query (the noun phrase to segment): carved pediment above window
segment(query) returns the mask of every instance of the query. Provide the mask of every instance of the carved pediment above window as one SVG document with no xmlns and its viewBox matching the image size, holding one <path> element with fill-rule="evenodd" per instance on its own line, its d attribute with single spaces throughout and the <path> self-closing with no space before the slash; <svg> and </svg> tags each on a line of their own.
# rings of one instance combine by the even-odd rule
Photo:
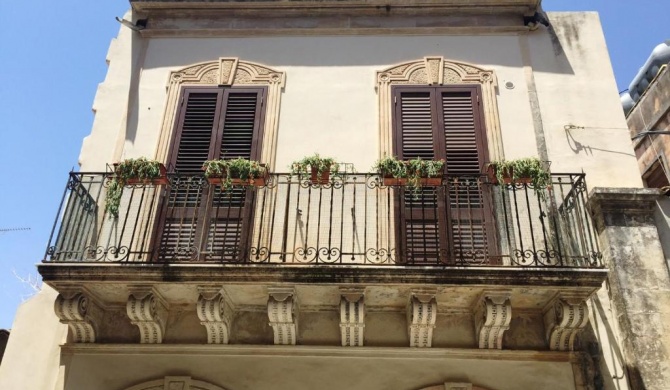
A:
<svg viewBox="0 0 670 390">
<path fill-rule="evenodd" d="M 262 65 L 233 58 L 222 57 L 215 61 L 194 64 L 180 70 L 171 72 L 170 77 L 170 83 L 185 84 L 220 85 L 234 85 L 244 84 L 267 85 L 274 85 L 284 86 L 285 74 Z"/>
<path fill-rule="evenodd" d="M 490 84 L 494 87 L 497 86 L 497 81 L 493 72 L 470 64 L 446 60 L 442 57 L 425 57 L 424 59 L 396 65 L 378 72 L 377 71 L 379 84 L 405 84 L 428 85 L 459 84 Z"/>
<path fill-rule="evenodd" d="M 260 161 L 273 166 L 275 159 L 275 148 L 277 137 L 279 111 L 281 92 L 285 84 L 285 73 L 261 64 L 241 60 L 235 57 L 221 57 L 216 60 L 192 64 L 180 69 L 170 72 L 167 88 L 167 97 L 163 122 L 161 129 L 161 136 L 155 158 L 162 161 L 167 160 L 170 143 L 170 138 L 173 133 L 180 92 L 183 86 L 229 87 L 246 86 L 263 87 L 267 89 L 266 99 L 263 105 L 265 112 L 265 116 L 262 145 L 265 145 L 261 153 Z"/>
<path fill-rule="evenodd" d="M 448 60 L 440 56 L 432 56 L 395 65 L 377 72 L 377 87 L 379 102 L 379 109 L 380 143 L 379 156 L 393 155 L 392 138 L 393 131 L 392 114 L 392 87 L 398 85 L 429 86 L 475 84 L 480 86 L 482 99 L 481 103 L 487 134 L 490 160 L 498 160 L 503 158 L 502 147 L 502 139 L 496 98 L 497 80 L 494 71 L 482 68 L 477 65 Z"/>
</svg>

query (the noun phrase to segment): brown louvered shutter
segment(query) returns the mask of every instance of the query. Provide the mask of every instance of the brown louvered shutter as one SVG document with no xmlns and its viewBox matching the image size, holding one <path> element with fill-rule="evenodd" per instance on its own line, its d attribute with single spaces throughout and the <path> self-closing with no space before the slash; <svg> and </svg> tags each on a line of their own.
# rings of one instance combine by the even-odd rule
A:
<svg viewBox="0 0 670 390">
<path fill-rule="evenodd" d="M 205 250 L 207 258 L 228 261 L 235 261 L 245 258 L 248 250 L 249 222 L 252 218 L 252 207 L 254 191 L 250 191 L 244 187 L 235 187 L 227 191 L 221 191 L 221 187 L 217 186 L 212 189 L 212 201 L 207 212 L 208 224 L 208 231 Z M 251 89 L 234 88 L 226 90 L 224 99 L 225 103 L 225 109 L 222 115 L 220 130 L 215 147 L 216 151 L 216 158 L 227 159 L 241 158 L 258 160 L 260 153 L 260 142 L 262 138 L 262 104 L 265 90 L 255 88 Z"/>
<path fill-rule="evenodd" d="M 206 160 L 213 158 L 213 151 L 211 146 L 216 142 L 216 130 L 218 126 L 223 90 L 217 89 L 186 89 L 181 100 L 181 115 L 173 145 L 171 162 L 176 172 L 186 174 L 196 174 L 201 172 L 201 167 Z"/>
<path fill-rule="evenodd" d="M 449 218 L 451 250 L 450 255 L 454 260 L 462 262 L 482 262 L 488 259 L 488 246 L 490 231 L 488 224 L 490 219 L 489 202 L 485 202 L 488 194 L 479 179 L 486 157 L 485 141 L 486 137 L 481 121 L 480 106 L 478 96 L 479 86 L 463 86 L 439 89 L 441 114 L 443 122 L 445 145 L 446 172 L 448 177 Z"/>
<path fill-rule="evenodd" d="M 443 202 L 439 200 L 444 196 L 440 187 L 423 187 L 418 193 L 401 188 L 396 199 L 396 218 L 401 224 L 397 236 L 400 261 L 416 264 L 437 262 L 446 251 L 446 231 Z M 394 95 L 396 121 L 395 125 L 395 149 L 397 157 L 404 160 L 419 158 L 430 160 L 436 158 L 436 144 L 439 144 L 440 137 L 438 133 L 439 123 L 436 95 L 434 89 L 418 88 L 397 88 Z"/>
<path fill-rule="evenodd" d="M 425 87 L 399 86 L 394 88 L 395 124 L 394 142 L 396 156 L 405 160 L 418 157 L 429 159 L 445 159 L 448 194 L 443 187 L 424 187 L 418 195 L 406 194 L 399 197 L 396 209 L 401 226 L 399 234 L 399 244 L 407 262 L 426 263 L 462 261 L 479 261 L 487 255 L 487 234 L 486 216 L 488 212 L 484 205 L 485 194 L 478 178 L 486 157 L 485 134 L 479 109 L 478 86 Z"/>
<path fill-rule="evenodd" d="M 177 258 L 235 260 L 242 254 L 239 250 L 246 236 L 244 228 L 251 207 L 245 207 L 250 201 L 248 192 L 243 187 L 222 192 L 219 186 L 206 187 L 201 184 L 202 166 L 206 160 L 217 159 L 247 158 L 257 159 L 259 154 L 262 124 L 262 104 L 264 89 L 260 88 L 241 89 L 212 87 L 208 88 L 184 88 L 182 95 L 169 162 L 175 172 L 179 174 L 168 193 L 161 229 L 159 259 Z"/>
</svg>

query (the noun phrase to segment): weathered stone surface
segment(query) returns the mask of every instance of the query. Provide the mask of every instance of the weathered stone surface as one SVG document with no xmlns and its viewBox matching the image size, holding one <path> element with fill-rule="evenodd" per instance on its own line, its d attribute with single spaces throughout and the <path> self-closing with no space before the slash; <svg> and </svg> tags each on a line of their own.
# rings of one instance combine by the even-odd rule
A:
<svg viewBox="0 0 670 390">
<path fill-rule="evenodd" d="M 591 195 L 591 209 L 595 217 L 602 250 L 611 269 L 609 278 L 610 293 L 621 329 L 624 355 L 633 389 L 670 389 L 670 337 L 664 330 L 664 324 L 670 321 L 669 303 L 666 298 L 670 293 L 670 277 L 661 246 L 653 215 L 656 200 L 659 196 L 658 190 L 648 189 L 611 189 L 595 188 Z"/>
</svg>

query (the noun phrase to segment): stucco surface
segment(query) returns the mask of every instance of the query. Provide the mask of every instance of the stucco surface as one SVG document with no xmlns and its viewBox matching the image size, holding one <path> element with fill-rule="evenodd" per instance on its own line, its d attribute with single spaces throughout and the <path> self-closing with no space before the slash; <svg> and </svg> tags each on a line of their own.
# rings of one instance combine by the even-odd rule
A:
<svg viewBox="0 0 670 390">
<path fill-rule="evenodd" d="M 66 342 L 67 332 L 67 326 L 59 323 L 53 309 L 57 292 L 45 284 L 41 291 L 19 306 L 12 328 L 10 337 L 0 369 L 0 389 L 31 390 L 42 389 L 57 390 L 62 387 L 62 378 L 59 370 L 60 362 L 60 344 Z"/>
<path fill-rule="evenodd" d="M 575 389 L 572 368 L 569 362 L 527 361 L 528 357 L 496 360 L 462 358 L 450 358 L 450 350 L 433 350 L 423 354 L 415 350 L 403 356 L 398 350 L 384 349 L 374 352 L 366 348 L 343 353 L 327 348 L 294 347 L 292 355 L 282 355 L 287 349 L 282 347 L 250 348 L 242 347 L 234 349 L 224 347 L 220 353 L 210 348 L 207 353 L 190 352 L 186 346 L 179 352 L 173 351 L 162 353 L 142 352 L 142 347 L 132 351 L 122 347 L 112 355 L 94 352 L 76 353 L 69 358 L 70 368 L 65 389 L 121 390 L 130 385 L 168 375 L 188 375 L 231 390 L 250 390 L 281 389 L 310 390 L 314 389 L 333 390 L 415 390 L 435 383 L 454 382 L 469 382 L 494 390 L 528 390 L 545 389 L 560 390 Z"/>
<path fill-rule="evenodd" d="M 640 183 L 626 133 L 617 129 L 626 127 L 615 92 L 614 81 L 597 15 L 586 14 L 552 14 L 553 30 L 539 30 L 529 34 L 529 60 L 524 64 L 520 40 L 516 35 L 408 36 L 313 36 L 226 38 L 143 38 L 122 33 L 110 50 L 110 71 L 96 101 L 97 115 L 92 134 L 84 145 L 81 156 L 82 168 L 88 170 L 104 168 L 104 164 L 119 158 L 155 154 L 166 101 L 166 88 L 169 72 L 194 63 L 214 60 L 220 57 L 235 57 L 263 64 L 286 73 L 286 85 L 281 97 L 277 152 L 276 171 L 286 170 L 291 161 L 314 152 L 335 157 L 339 161 L 353 163 L 358 171 L 368 171 L 378 155 L 378 111 L 375 72 L 397 63 L 433 56 L 442 56 L 446 59 L 471 63 L 495 72 L 500 84 L 497 94 L 505 157 L 510 158 L 538 155 L 532 109 L 529 103 L 529 93 L 537 94 L 549 156 L 554 172 L 585 171 L 590 186 L 632 186 Z M 112 156 L 96 153 L 101 143 L 115 143 L 117 133 L 123 143 Z M 524 65 L 532 70 L 535 81 L 534 90 L 527 85 Z M 568 134 L 564 127 L 570 124 L 588 127 Z M 124 101 L 128 103 L 123 114 L 118 106 Z M 504 87 L 509 82 L 514 88 Z"/>
</svg>

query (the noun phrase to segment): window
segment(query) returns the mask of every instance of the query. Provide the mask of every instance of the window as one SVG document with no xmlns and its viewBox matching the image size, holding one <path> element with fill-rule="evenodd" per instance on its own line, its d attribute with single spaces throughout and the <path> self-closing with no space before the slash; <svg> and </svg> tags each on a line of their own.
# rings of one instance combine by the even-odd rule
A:
<svg viewBox="0 0 670 390">
<path fill-rule="evenodd" d="M 396 220 L 401 223 L 397 238 L 400 256 L 407 262 L 420 263 L 485 261 L 488 257 L 488 237 L 491 231 L 487 221 L 490 214 L 488 196 L 479 179 L 484 164 L 487 160 L 486 133 L 484 128 L 480 106 L 480 87 L 476 84 L 444 87 L 396 86 L 392 89 L 394 109 L 394 151 L 397 157 L 405 160 L 419 157 L 423 159 L 444 159 L 446 163 L 444 187 L 425 187 L 417 194 L 401 192 L 396 198 Z"/>
<path fill-rule="evenodd" d="M 643 179 L 645 184 L 645 187 L 650 188 L 660 188 L 670 186 L 669 180 L 661 158 L 659 158 L 651 165 L 643 175 Z"/>
<path fill-rule="evenodd" d="M 227 260 L 236 260 L 244 255 L 248 231 L 247 225 L 251 219 L 252 207 L 242 207 L 251 204 L 253 193 L 242 187 L 222 192 L 219 186 L 207 186 L 202 180 L 202 165 L 206 160 L 243 158 L 256 160 L 260 159 L 263 123 L 263 105 L 266 89 L 262 87 L 187 87 L 182 90 L 168 162 L 177 175 L 167 195 L 160 231 L 160 247 L 164 249 L 158 258 L 189 257 L 204 260 L 211 257 Z"/>
</svg>

